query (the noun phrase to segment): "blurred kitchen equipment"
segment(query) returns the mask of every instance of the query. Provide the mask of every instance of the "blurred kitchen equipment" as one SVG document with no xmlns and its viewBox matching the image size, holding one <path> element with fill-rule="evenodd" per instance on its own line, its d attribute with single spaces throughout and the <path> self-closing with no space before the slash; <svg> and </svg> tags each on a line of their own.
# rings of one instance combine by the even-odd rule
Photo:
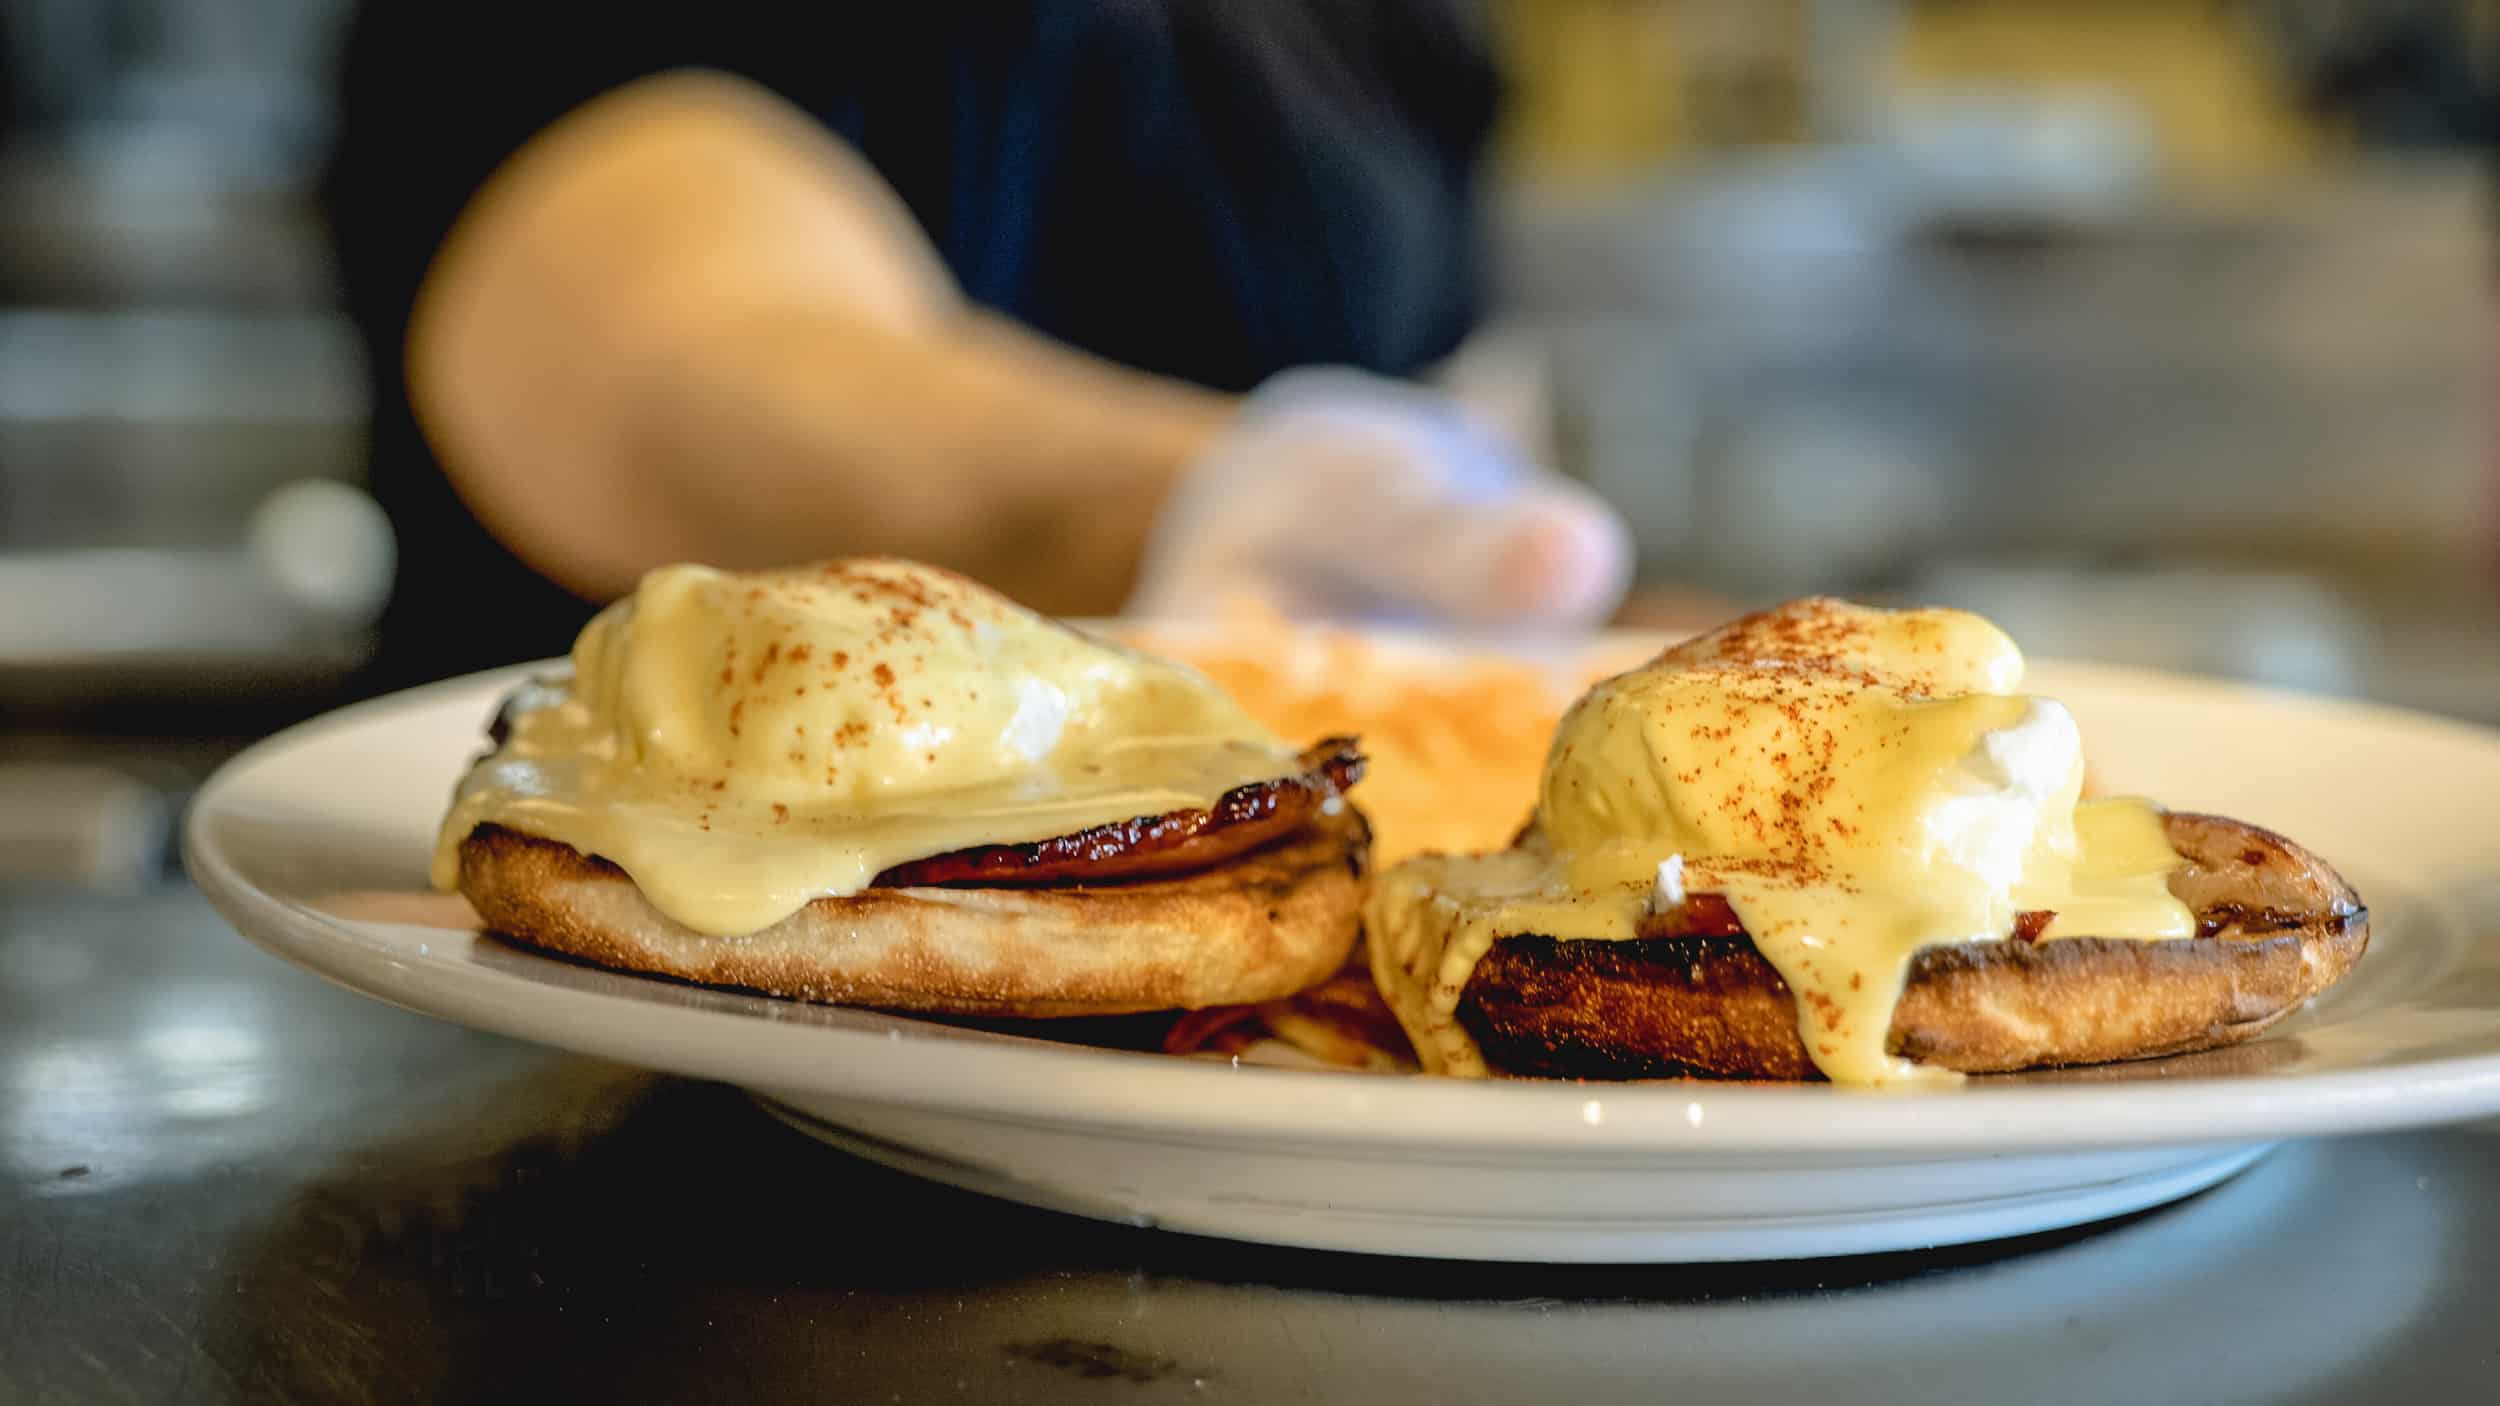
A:
<svg viewBox="0 0 2500 1406">
<path fill-rule="evenodd" d="M 134 889 L 160 878 L 166 863 L 171 810 L 153 787 L 112 768 L 72 763 L 0 762 L 0 885 L 30 882 L 95 889 Z"/>
<path fill-rule="evenodd" d="M 181 736 L 280 719 L 329 700 L 355 667 L 388 570 L 389 546 L 358 507 L 363 405 L 353 339 L 333 310 L 330 274 L 306 189 L 326 136 L 329 31 L 347 9 L 342 0 L 23 0 L 0 10 L 0 557 L 0 724 Z M 29 747 L 28 734 L 0 733 L 0 756 Z M 75 752 L 58 732 L 39 750 Z"/>
</svg>

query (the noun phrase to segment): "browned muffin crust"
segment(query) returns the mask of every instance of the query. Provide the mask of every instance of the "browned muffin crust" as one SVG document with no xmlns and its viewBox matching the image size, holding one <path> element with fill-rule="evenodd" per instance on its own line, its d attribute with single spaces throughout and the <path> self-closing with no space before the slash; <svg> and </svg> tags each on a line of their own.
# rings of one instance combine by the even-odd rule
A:
<svg viewBox="0 0 2500 1406">
<path fill-rule="evenodd" d="M 1358 811 L 1342 805 L 1265 847 L 1187 875 L 1041 887 L 882 887 L 852 897 L 818 899 L 774 926 L 736 938 L 700 934 L 659 913 L 621 869 L 566 846 L 497 826 L 482 826 L 462 842 L 460 888 L 491 929 L 520 942 L 618 969 L 809 1000 L 966 1015 L 1056 1016 L 1109 1014 L 1272 1000 L 1324 981 L 1341 966 L 1359 932 L 1370 833 Z"/>
<path fill-rule="evenodd" d="M 1925 949 L 1915 957 L 1886 1043 L 1893 1053 L 1968 1074 L 2142 1058 L 2231 1045 L 2254 1036 L 2344 976 L 2367 947 L 2369 918 L 2356 893 L 2323 860 L 2273 832 L 2214 816 L 2173 813 L 2164 817 L 2169 840 L 2188 863 L 2170 877 L 2170 888 L 2199 918 L 2198 938 L 2156 942 L 2090 938 L 2008 939 Z M 1821 1078 L 1802 1044 L 1792 991 L 1742 933 L 1712 932 L 1602 942 L 1513 935 L 1495 943 L 1462 993 L 1458 1017 L 1496 1070 L 1515 1075 L 1603 1079 L 1683 1077 L 1801 1080 Z"/>
</svg>

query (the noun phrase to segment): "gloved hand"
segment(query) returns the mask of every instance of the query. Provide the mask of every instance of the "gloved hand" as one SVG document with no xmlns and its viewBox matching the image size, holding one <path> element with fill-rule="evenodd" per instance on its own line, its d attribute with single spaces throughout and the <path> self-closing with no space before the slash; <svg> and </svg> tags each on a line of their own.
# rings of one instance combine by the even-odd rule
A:
<svg viewBox="0 0 2500 1406">
<path fill-rule="evenodd" d="M 1257 389 L 1221 438 L 1183 474 L 1150 537 L 1129 614 L 1174 617 L 1215 614 L 1253 593 L 1292 615 L 1499 626 L 1596 622 L 1616 607 L 1632 566 L 1629 534 L 1616 512 L 1585 487 L 1535 466 L 1439 392 L 1357 371 L 1319 367 L 1284 373 Z"/>
</svg>

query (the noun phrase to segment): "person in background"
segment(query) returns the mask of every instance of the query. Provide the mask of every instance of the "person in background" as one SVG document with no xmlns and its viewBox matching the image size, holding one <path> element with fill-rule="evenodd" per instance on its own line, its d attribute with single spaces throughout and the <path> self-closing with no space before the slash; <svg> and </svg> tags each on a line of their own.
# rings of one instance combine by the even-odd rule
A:
<svg viewBox="0 0 2500 1406">
<path fill-rule="evenodd" d="M 752 568 L 845 554 L 893 553 L 956 568 L 1054 613 L 1212 611 L 1255 591 L 1292 610 L 1499 625 L 1594 620 L 1618 600 L 1630 566 L 1627 534 L 1610 509 L 1417 380 L 1457 351 L 1477 319 L 1476 177 L 1499 90 L 1460 0 L 1082 0 L 871 7 L 822 35 L 784 4 L 618 7 L 543 42 L 518 38 L 505 10 L 466 0 L 372 0 L 347 37 L 341 131 L 324 189 L 351 313 L 366 339 L 375 401 L 370 480 L 399 537 L 399 578 L 381 625 L 381 685 L 561 652 L 594 606 L 670 560 Z"/>
</svg>

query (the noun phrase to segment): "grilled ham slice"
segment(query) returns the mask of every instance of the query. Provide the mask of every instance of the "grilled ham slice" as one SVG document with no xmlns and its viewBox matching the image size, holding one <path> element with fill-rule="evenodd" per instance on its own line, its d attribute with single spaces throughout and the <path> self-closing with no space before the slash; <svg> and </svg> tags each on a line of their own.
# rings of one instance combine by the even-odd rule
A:
<svg viewBox="0 0 2500 1406">
<path fill-rule="evenodd" d="M 878 887 L 1034 885 L 1101 882 L 1183 874 L 1203 869 L 1302 829 L 1363 776 L 1364 760 L 1352 737 L 1324 739 L 1300 755 L 1303 773 L 1234 788 L 1206 810 L 1184 810 L 1109 824 L 1031 844 L 990 846 L 956 851 L 896 866 L 873 880 Z"/>
</svg>

